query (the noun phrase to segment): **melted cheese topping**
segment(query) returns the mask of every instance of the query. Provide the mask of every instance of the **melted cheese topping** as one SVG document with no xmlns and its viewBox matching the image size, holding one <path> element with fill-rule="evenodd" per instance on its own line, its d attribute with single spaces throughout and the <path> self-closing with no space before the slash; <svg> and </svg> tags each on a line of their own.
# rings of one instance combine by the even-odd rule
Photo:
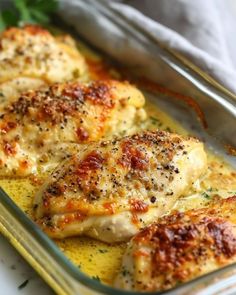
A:
<svg viewBox="0 0 236 295">
<path fill-rule="evenodd" d="M 148 132 L 146 131 L 135 135 L 89 145 L 85 150 L 74 155 L 57 168 L 38 192 L 35 202 L 36 210 L 36 216 L 43 228 L 50 236 L 60 238 L 84 233 L 105 241 L 110 242 L 127 240 L 142 227 L 172 208 L 177 198 L 186 192 L 189 188 L 206 170 L 206 155 L 204 151 L 203 144 L 194 138 L 185 138 L 175 134 L 162 131 Z"/>
<path fill-rule="evenodd" d="M 121 270 L 116 279 L 116 286 L 127 290 L 144 291 L 159 291 L 168 289 L 228 264 L 235 262 L 236 258 L 236 196 L 226 199 L 216 200 L 210 203 L 207 208 L 190 210 L 183 213 L 176 212 L 170 215 L 160 219 L 140 232 L 132 239 L 124 256 Z"/>
<path fill-rule="evenodd" d="M 35 89 L 48 83 L 68 81 L 69 80 L 76 79 L 84 75 L 86 71 L 86 65 L 83 57 L 76 48 L 75 44 L 73 42 L 65 41 L 65 39 L 53 37 L 48 31 L 37 26 L 29 25 L 22 28 L 11 28 L 3 32 L 0 36 L 0 85 L 1 101 L 5 100 L 14 99 L 20 92 L 30 89 Z"/>
<path fill-rule="evenodd" d="M 63 240 L 55 240 L 56 243 L 68 258 L 84 272 L 93 278 L 99 278 L 103 283 L 111 285 L 120 268 L 121 260 L 127 246 L 125 243 L 113 245 L 111 245 L 87 238 L 83 237 L 75 237 L 73 238 L 67 238 Z M 226 197 L 236 194 L 236 174 L 235 170 L 228 166 L 224 161 L 208 151 L 208 171 L 203 179 L 195 185 L 195 190 L 188 193 L 178 200 L 174 207 L 175 209 L 183 211 L 207 206 L 213 199 L 215 195 Z M 33 201 L 35 195 L 42 183 L 43 179 L 39 176 L 38 178 L 34 177 L 23 179 L 0 179 L 0 184 L 25 213 L 33 219 Z M 158 125 L 160 129 L 173 131 L 186 135 L 188 132 L 183 129 L 178 123 L 151 103 L 147 102 L 146 108 L 148 119 L 144 124 L 139 125 L 139 129 L 143 128 L 152 130 L 157 128 Z"/>
<path fill-rule="evenodd" d="M 70 154 L 83 148 L 82 146 L 76 146 L 74 143 L 83 144 L 98 140 L 104 136 L 108 137 L 123 131 L 125 129 L 129 129 L 140 120 L 145 119 L 145 111 L 141 108 L 144 104 L 144 98 L 141 92 L 127 82 L 120 82 L 112 80 L 90 82 L 89 84 L 84 84 L 77 82 L 54 84 L 44 90 L 30 91 L 23 94 L 15 101 L 6 105 L 0 113 L 0 175 L 17 175 L 21 176 L 47 170 L 53 168 Z"/>
</svg>

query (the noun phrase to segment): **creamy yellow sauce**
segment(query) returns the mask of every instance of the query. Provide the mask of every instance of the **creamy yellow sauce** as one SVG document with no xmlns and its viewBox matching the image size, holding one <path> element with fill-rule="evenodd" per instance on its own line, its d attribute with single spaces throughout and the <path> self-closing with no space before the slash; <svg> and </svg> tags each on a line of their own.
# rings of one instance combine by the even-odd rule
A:
<svg viewBox="0 0 236 295">
<path fill-rule="evenodd" d="M 122 256 L 127 244 L 109 245 L 89 238 L 79 237 L 69 238 L 59 241 L 54 241 L 69 259 L 84 272 L 95 279 L 101 280 L 104 284 L 111 284 L 114 277 L 119 268 Z M 182 196 L 176 204 L 174 209 L 183 210 L 205 206 L 215 197 L 219 196 L 224 197 L 236 195 L 236 172 L 219 158 L 208 151 L 208 161 L 209 165 L 208 172 L 204 178 L 200 182 L 195 184 L 193 189 L 186 196 Z M 31 177 L 26 179 L 0 179 L 0 185 L 27 215 L 32 218 L 32 206 L 34 195 L 40 184 Z M 159 129 L 171 131 L 186 135 L 188 132 L 181 127 L 177 122 L 164 113 L 151 103 L 147 102 L 146 109 L 148 116 L 147 121 L 140 126 L 137 126 L 136 130 L 149 129 Z M 79 43 L 79 48 L 86 57 L 95 61 L 99 61 L 99 59 L 92 51 L 87 49 L 84 45 Z M 113 77 L 120 76 L 117 72 L 108 68 L 109 75 Z M 96 78 L 96 73 L 92 72 L 91 77 Z"/>
</svg>

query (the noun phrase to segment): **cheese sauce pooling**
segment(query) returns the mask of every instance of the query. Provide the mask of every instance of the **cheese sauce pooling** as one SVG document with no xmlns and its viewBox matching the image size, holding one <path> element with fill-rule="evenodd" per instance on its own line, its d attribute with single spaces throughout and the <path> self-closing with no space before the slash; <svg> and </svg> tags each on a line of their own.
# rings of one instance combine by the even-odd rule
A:
<svg viewBox="0 0 236 295">
<path fill-rule="evenodd" d="M 111 284 L 114 277 L 119 267 L 122 256 L 126 248 L 126 244 L 110 245 L 88 238 L 79 237 L 69 238 L 60 241 L 56 241 L 56 243 L 66 256 L 78 266 L 83 271 L 95 279 L 99 279 L 106 284 Z M 182 211 L 193 208 L 198 208 L 207 205 L 215 195 L 226 197 L 236 193 L 236 173 L 227 165 L 214 155 L 208 153 L 208 159 L 209 163 L 208 174 L 202 182 L 195 185 L 195 191 L 189 193 L 189 196 L 182 198 L 176 203 L 175 208 Z M 32 209 L 33 197 L 41 183 L 40 179 L 32 178 L 26 179 L 0 179 L 0 184 L 25 213 L 32 218 Z M 180 127 L 176 122 L 152 105 L 147 103 L 147 110 L 149 117 L 148 122 L 145 123 L 145 128 L 154 129 L 157 127 L 161 129 L 175 131 L 181 134 L 188 133 Z"/>
<path fill-rule="evenodd" d="M 79 237 L 69 238 L 55 242 L 68 258 L 84 272 L 96 280 L 100 280 L 106 284 L 111 284 L 120 266 L 122 256 L 126 248 L 126 244 L 109 245 L 89 238 Z M 204 179 L 194 185 L 193 191 L 189 192 L 188 196 L 184 196 L 176 203 L 175 208 L 181 211 L 188 209 L 206 206 L 212 199 L 218 195 L 226 197 L 236 193 L 236 172 L 219 158 L 212 154 L 208 153 L 208 172 Z M 32 209 L 33 197 L 41 183 L 42 178 L 31 178 L 24 179 L 0 179 L 0 184 L 25 213 L 32 218 Z M 158 129 L 170 131 L 185 135 L 189 133 L 181 127 L 181 126 L 167 115 L 161 111 L 155 106 L 147 101 L 146 108 L 149 119 L 144 123 L 130 130 L 129 133 L 145 129 L 155 130 Z M 111 77 L 115 78 L 119 75 L 111 69 L 105 69 L 99 61 L 98 57 L 94 56 L 83 44 L 79 44 L 80 49 L 87 59 L 89 59 L 89 65 L 92 78 L 102 77 L 105 75 L 106 78 Z M 123 132 L 121 135 L 127 135 Z"/>
</svg>

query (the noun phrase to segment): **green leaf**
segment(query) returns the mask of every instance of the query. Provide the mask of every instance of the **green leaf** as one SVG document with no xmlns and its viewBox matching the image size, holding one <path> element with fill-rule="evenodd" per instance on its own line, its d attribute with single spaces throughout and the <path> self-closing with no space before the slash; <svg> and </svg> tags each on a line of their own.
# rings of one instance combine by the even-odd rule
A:
<svg viewBox="0 0 236 295">
<path fill-rule="evenodd" d="M 27 6 L 26 1 L 22 0 L 14 0 L 14 4 L 20 15 L 20 22 L 23 23 L 31 22 L 32 20 L 30 14 L 30 13 Z"/>
<path fill-rule="evenodd" d="M 36 9 L 32 9 L 30 10 L 32 15 L 33 19 L 35 19 L 37 23 L 46 24 L 50 21 L 49 17 L 45 14 L 40 11 L 34 10 Z"/>
<path fill-rule="evenodd" d="M 2 13 L 0 13 L 0 29 L 1 31 L 5 29 L 6 27 L 6 25 L 3 19 Z"/>
<path fill-rule="evenodd" d="M 11 10 L 5 10 L 1 12 L 0 13 L 0 31 L 5 29 L 10 26 L 13 26 L 17 24 L 17 15 Z"/>
<path fill-rule="evenodd" d="M 17 16 L 15 12 L 11 10 L 6 10 L 2 12 L 2 17 L 5 24 L 7 24 L 7 26 L 13 26 L 17 25 Z"/>
<path fill-rule="evenodd" d="M 35 2 L 33 6 L 35 10 L 36 9 L 39 10 L 43 12 L 54 12 L 58 7 L 58 2 L 55 0 L 47 1 L 49 0 L 37 0 L 39 1 L 35 0 L 37 1 L 33 1 L 31 2 Z"/>
<path fill-rule="evenodd" d="M 58 0 L 12 0 L 14 7 L 10 10 L 5 10 L 2 12 L 0 12 L 0 32 L 10 26 L 17 26 L 15 25 L 21 26 L 30 23 L 45 24 L 49 23 L 50 19 L 50 14 L 55 11 L 58 7 Z"/>
</svg>

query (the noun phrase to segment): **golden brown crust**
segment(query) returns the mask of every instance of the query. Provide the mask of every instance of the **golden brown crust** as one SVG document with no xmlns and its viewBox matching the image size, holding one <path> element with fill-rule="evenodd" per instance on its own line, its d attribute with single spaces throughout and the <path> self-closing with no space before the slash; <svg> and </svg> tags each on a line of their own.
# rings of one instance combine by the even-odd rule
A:
<svg viewBox="0 0 236 295">
<path fill-rule="evenodd" d="M 56 145 L 63 143 L 78 143 L 82 144 L 98 140 L 102 137 L 117 134 L 127 127 L 128 128 L 132 127 L 135 122 L 139 120 L 138 112 L 140 108 L 144 103 L 144 99 L 141 93 L 137 89 L 126 82 L 120 82 L 113 80 L 107 80 L 103 81 L 97 81 L 84 84 L 77 82 L 70 82 L 53 84 L 43 90 L 32 90 L 22 94 L 17 100 L 5 106 L 0 114 L 0 132 L 1 136 L 0 141 L 4 146 L 3 151 L 6 157 L 1 156 L 1 148 L 0 151 L 0 158 L 4 162 L 0 167 L 4 166 L 6 162 L 11 156 L 15 158 L 20 153 L 20 149 L 24 149 L 25 156 L 21 158 L 21 161 L 28 161 L 27 157 L 33 152 L 38 158 L 42 149 L 54 148 L 50 144 Z M 130 97 L 139 103 L 140 107 L 137 107 L 131 102 Z M 13 146 L 17 147 L 15 154 L 8 151 L 13 150 Z M 124 114 L 130 114 L 129 119 L 122 116 Z M 126 93 L 121 89 L 125 89 Z"/>
<path fill-rule="evenodd" d="M 26 33 L 32 35 L 32 36 L 39 35 L 47 36 L 51 36 L 51 34 L 45 29 L 37 25 L 33 25 L 27 24 L 29 25 L 25 25 L 23 29 Z M 16 40 L 18 34 L 20 29 L 17 27 L 11 27 L 2 32 L 2 39 L 7 38 L 11 39 L 12 41 Z M 1 46 L 1 42 L 0 44 Z"/>
<path fill-rule="evenodd" d="M 232 262 L 236 260 L 236 228 L 235 221 L 236 195 L 227 199 L 217 201 L 208 208 L 187 211 L 183 213 L 176 212 L 159 220 L 146 228 L 134 237 L 131 243 L 132 254 L 136 268 L 146 254 L 149 269 L 148 276 L 149 280 L 146 278 L 142 281 L 142 274 L 147 274 L 147 268 L 140 269 L 140 276 L 133 278 L 133 288 L 137 290 L 147 291 L 162 290 L 170 288 L 181 282 L 185 282 L 195 277 L 218 268 L 219 267 Z M 147 252 L 145 249 L 151 249 Z"/>
<path fill-rule="evenodd" d="M 196 212 L 194 212 L 192 216 L 191 212 L 181 213 L 177 213 L 156 224 L 154 224 L 144 230 L 134 238 L 135 243 L 142 243 L 151 245 L 153 252 L 152 262 L 153 276 L 158 276 L 164 273 L 168 273 L 173 272 L 172 279 L 184 281 L 188 278 L 189 274 L 188 272 L 183 271 L 182 266 L 185 263 L 191 261 L 198 265 L 204 261 L 209 257 L 209 254 L 214 256 L 218 263 L 224 260 L 230 258 L 236 254 L 236 238 L 232 229 L 235 226 L 222 218 L 214 216 L 217 212 L 214 210 L 209 215 L 201 215 L 194 219 Z M 212 253 L 207 253 L 206 248 L 211 249 Z"/>
<path fill-rule="evenodd" d="M 69 211 L 74 211 L 80 209 L 82 213 L 88 210 L 88 206 L 93 208 L 97 201 L 102 195 L 108 200 L 112 200 L 112 194 L 116 199 L 120 193 L 121 187 L 125 185 L 125 180 L 133 182 L 135 178 L 137 188 L 142 185 L 144 175 L 139 173 L 151 167 L 154 169 L 158 168 L 165 177 L 172 181 L 173 175 L 178 173 L 178 168 L 173 166 L 169 171 L 169 166 L 165 164 L 168 158 L 169 153 L 182 153 L 184 148 L 184 144 L 179 136 L 172 136 L 168 133 L 163 131 L 146 132 L 121 139 L 115 139 L 111 141 L 106 141 L 99 144 L 95 144 L 93 149 L 89 149 L 85 156 L 81 158 L 80 154 L 71 158 L 69 169 L 64 171 L 58 178 L 55 172 L 56 181 L 51 184 L 44 193 L 43 198 L 43 202 L 48 208 L 55 198 L 57 199 L 57 204 L 59 204 L 61 199 L 64 204 L 66 194 L 79 190 L 83 196 L 83 201 L 76 199 L 69 199 L 69 205 L 66 206 Z M 112 181 L 112 190 L 100 191 L 99 184 L 101 181 L 101 175 L 105 170 L 107 180 Z M 145 184 L 149 189 L 153 189 L 155 180 L 145 180 Z M 130 200 L 130 207 L 132 211 L 141 206 L 135 205 L 134 200 Z M 102 206 L 100 214 L 108 207 L 107 202 Z M 149 160 L 149 150 L 153 150 L 154 157 Z M 117 167 L 111 167 L 109 163 L 111 159 Z M 118 209 L 114 200 L 113 205 L 113 211 Z M 85 208 L 81 208 L 81 203 L 85 203 Z M 157 153 L 160 158 L 155 157 Z M 159 146 L 161 142 L 161 152 Z M 144 203 L 144 207 L 148 205 Z"/>
<path fill-rule="evenodd" d="M 17 121 L 20 121 L 27 116 L 31 116 L 31 120 L 35 120 L 35 122 L 40 122 L 45 121 L 50 122 L 53 124 L 63 123 L 68 117 L 73 117 L 82 120 L 88 112 L 83 105 L 89 103 L 103 107 L 103 115 L 100 121 L 104 121 L 107 108 L 108 109 L 114 108 L 115 104 L 115 98 L 111 91 L 112 85 L 112 81 L 97 81 L 90 83 L 90 86 L 75 82 L 60 84 L 55 84 L 51 86 L 45 91 L 31 91 L 22 95 L 16 102 L 5 108 L 5 117 L 8 114 L 13 114 L 17 116 Z"/>
<path fill-rule="evenodd" d="M 148 213 L 151 208 L 159 207 L 160 211 L 167 210 L 172 206 L 176 199 L 206 168 L 205 155 L 202 145 L 197 139 L 191 138 L 186 139 L 178 135 L 162 131 L 150 132 L 146 131 L 132 136 L 91 144 L 84 152 L 73 156 L 62 165 L 57 170 L 43 187 L 36 199 L 36 215 L 46 229 L 48 222 L 48 217 L 58 215 L 60 220 L 74 212 L 78 212 L 84 218 L 95 216 L 113 215 L 123 212 L 130 212 L 132 216 L 132 222 L 139 228 L 142 224 L 143 220 L 137 218 L 138 214 Z M 197 150 L 196 162 L 193 166 L 188 163 L 192 150 Z M 56 221 L 50 230 L 60 231 L 64 229 Z M 159 196 L 153 198 L 157 191 Z M 75 221 L 70 217 L 71 224 Z M 193 173 L 189 175 L 189 168 Z"/>
</svg>

